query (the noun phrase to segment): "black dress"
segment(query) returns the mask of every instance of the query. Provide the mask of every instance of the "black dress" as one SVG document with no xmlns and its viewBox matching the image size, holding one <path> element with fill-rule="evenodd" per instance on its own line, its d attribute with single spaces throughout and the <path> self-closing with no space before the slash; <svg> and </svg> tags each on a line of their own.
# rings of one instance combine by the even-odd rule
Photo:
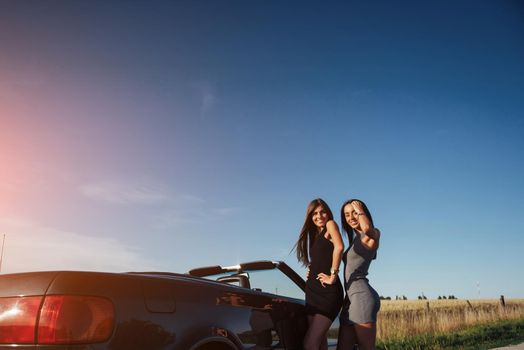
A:
<svg viewBox="0 0 524 350">
<path fill-rule="evenodd" d="M 342 305 L 343 299 L 343 287 L 338 277 L 335 283 L 331 285 L 325 284 L 324 288 L 316 277 L 320 273 L 324 273 L 329 276 L 332 265 L 333 243 L 324 237 L 326 231 L 325 227 L 315 238 L 310 250 L 311 263 L 310 266 L 309 276 L 306 282 L 306 289 L 305 293 L 306 299 L 306 312 L 308 315 L 321 314 L 329 318 L 333 321 L 338 315 Z"/>
</svg>

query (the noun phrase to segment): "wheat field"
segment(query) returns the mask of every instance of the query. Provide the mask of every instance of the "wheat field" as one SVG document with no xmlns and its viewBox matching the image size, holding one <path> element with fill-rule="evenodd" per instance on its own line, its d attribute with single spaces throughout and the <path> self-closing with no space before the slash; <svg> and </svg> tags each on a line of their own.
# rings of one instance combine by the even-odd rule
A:
<svg viewBox="0 0 524 350">
<path fill-rule="evenodd" d="M 524 318 L 524 299 L 506 300 L 506 306 L 502 307 L 499 300 L 424 300 L 408 301 L 400 300 L 396 301 L 382 300 L 377 325 L 377 338 L 384 341 L 392 339 L 404 338 L 420 334 L 439 334 L 462 329 L 475 325 L 484 324 L 489 324 L 496 321 L 522 319 Z"/>
</svg>

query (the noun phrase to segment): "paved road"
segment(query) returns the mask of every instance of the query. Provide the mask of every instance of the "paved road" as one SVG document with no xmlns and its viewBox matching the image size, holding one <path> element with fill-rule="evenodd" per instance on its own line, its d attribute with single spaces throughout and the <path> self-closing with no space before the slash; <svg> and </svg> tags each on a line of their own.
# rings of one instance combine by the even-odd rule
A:
<svg viewBox="0 0 524 350">
<path fill-rule="evenodd" d="M 524 350 L 524 343 L 521 343 L 521 344 L 497 348 L 491 350 Z"/>
</svg>

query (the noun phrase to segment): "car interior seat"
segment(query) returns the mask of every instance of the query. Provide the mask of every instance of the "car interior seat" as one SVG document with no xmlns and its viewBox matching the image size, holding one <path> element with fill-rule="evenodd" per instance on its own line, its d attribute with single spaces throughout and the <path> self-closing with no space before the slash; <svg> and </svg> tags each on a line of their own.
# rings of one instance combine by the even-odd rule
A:
<svg viewBox="0 0 524 350">
<path fill-rule="evenodd" d="M 250 282 L 247 273 L 238 273 L 240 274 L 235 274 L 227 276 L 223 276 L 216 279 L 218 280 L 216 281 L 230 284 L 237 284 L 241 287 L 250 289 Z"/>
</svg>

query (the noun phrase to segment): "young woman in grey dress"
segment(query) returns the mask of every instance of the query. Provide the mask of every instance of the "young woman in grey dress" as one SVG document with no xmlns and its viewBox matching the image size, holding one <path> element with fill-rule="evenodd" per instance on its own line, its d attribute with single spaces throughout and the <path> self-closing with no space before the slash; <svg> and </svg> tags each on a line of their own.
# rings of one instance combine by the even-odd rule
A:
<svg viewBox="0 0 524 350">
<path fill-rule="evenodd" d="M 367 277 L 371 261 L 376 258 L 376 252 L 379 245 L 380 231 L 374 227 L 373 220 L 368 208 L 361 200 L 352 199 L 345 202 L 341 209 L 341 220 L 343 228 L 348 233 L 349 247 L 343 254 L 346 296 L 340 317 L 339 336 L 337 350 L 346 350 L 353 349 L 354 344 L 358 344 L 360 350 L 375 350 L 377 313 L 380 307 L 380 301 L 378 293 L 369 285 Z"/>
<path fill-rule="evenodd" d="M 339 267 L 343 250 L 343 241 L 337 225 L 333 219 L 333 215 L 327 204 L 322 199 L 318 198 L 309 203 L 306 214 L 305 220 L 296 245 L 297 259 L 308 268 L 305 296 L 306 296 L 306 310 L 308 321 L 308 329 L 305 336 L 303 345 L 305 350 L 327 350 L 327 332 L 332 323 L 338 315 L 342 305 L 343 297 L 343 288 L 338 276 Z"/>
</svg>

